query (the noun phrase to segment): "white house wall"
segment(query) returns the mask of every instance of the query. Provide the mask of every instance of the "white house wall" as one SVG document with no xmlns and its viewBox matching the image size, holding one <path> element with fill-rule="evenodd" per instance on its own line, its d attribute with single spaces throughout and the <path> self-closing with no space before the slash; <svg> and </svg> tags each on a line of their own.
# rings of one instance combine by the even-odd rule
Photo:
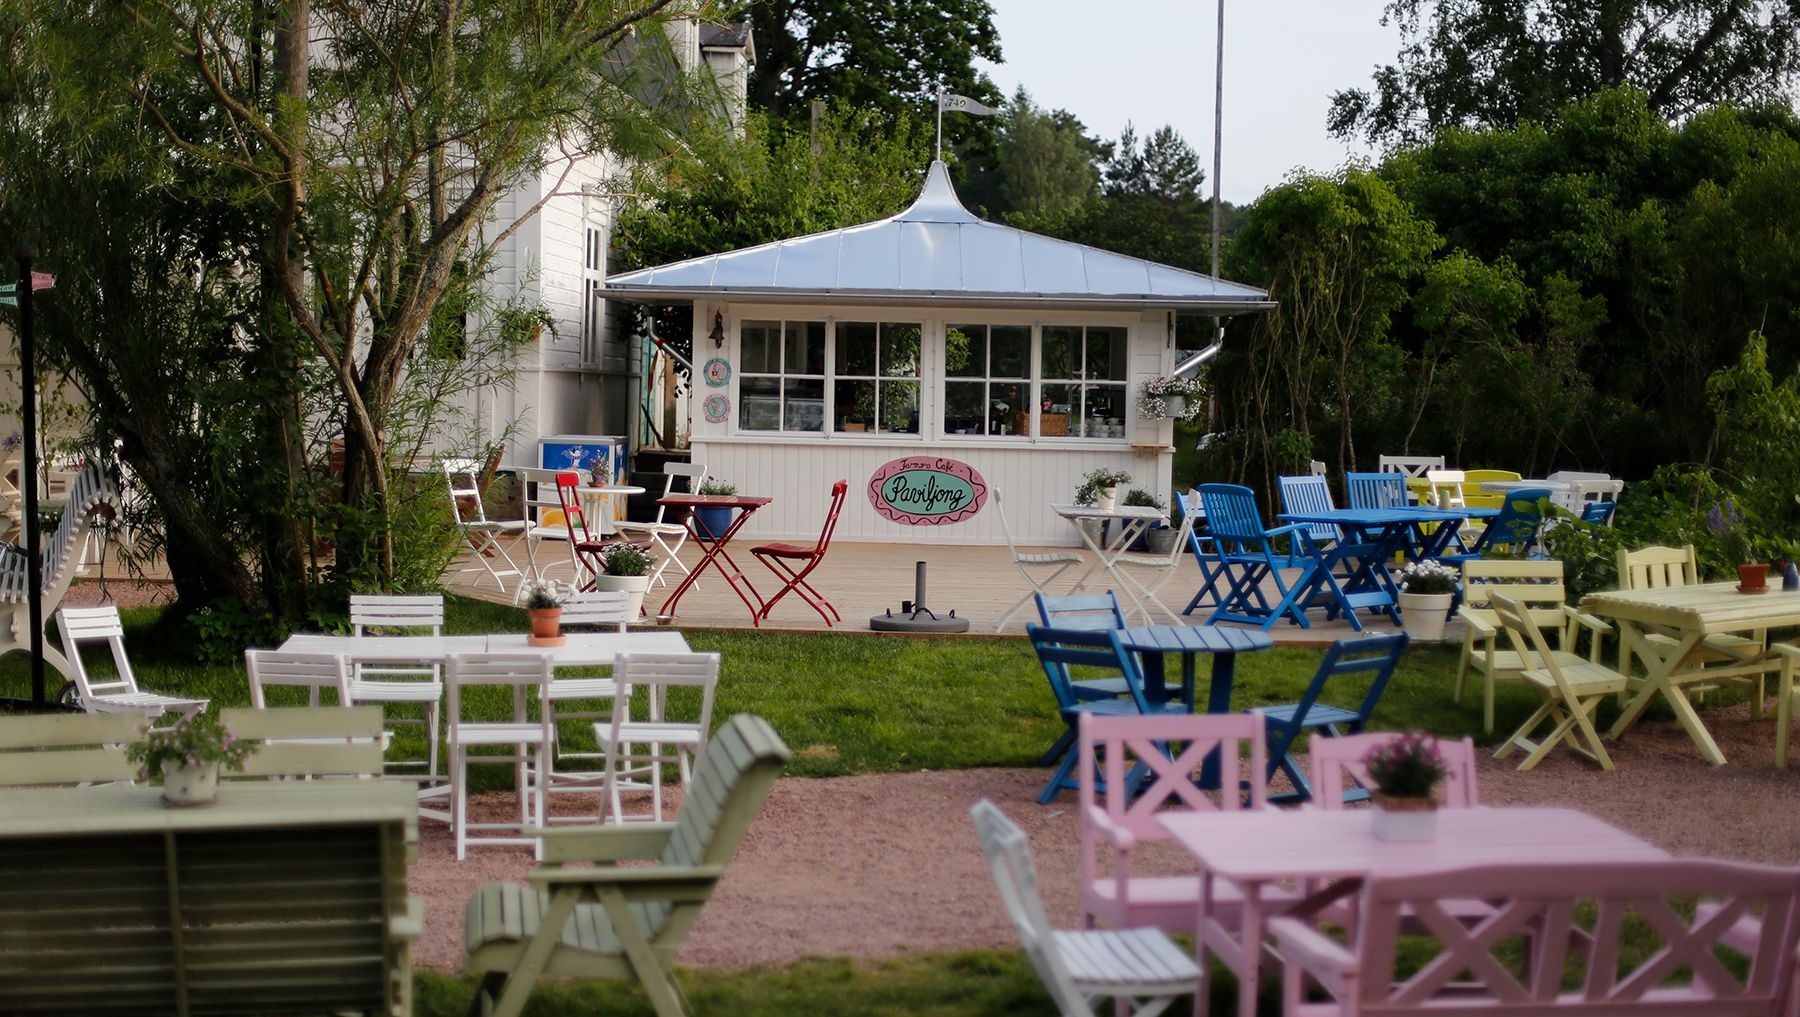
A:
<svg viewBox="0 0 1800 1017">
<path fill-rule="evenodd" d="M 939 455 L 967 462 L 1004 495 L 1008 521 L 1019 544 L 1072 545 L 1079 543 L 1069 524 L 1050 510 L 1051 503 L 1071 503 L 1085 473 L 1104 466 L 1132 473 L 1133 484 L 1169 501 L 1172 423 L 1143 420 L 1128 412 L 1125 437 L 1100 439 L 1040 437 L 1031 442 L 1007 437 L 942 436 L 941 349 L 944 324 L 951 322 L 1128 325 L 1129 407 L 1143 381 L 1169 370 L 1174 360 L 1166 314 L 1044 313 L 904 308 L 731 306 L 696 304 L 696 366 L 712 355 L 723 356 L 734 367 L 730 384 L 718 389 L 697 380 L 693 397 L 697 407 L 710 394 L 723 392 L 731 399 L 732 412 L 724 423 L 709 423 L 696 411 L 693 423 L 693 459 L 746 494 L 770 496 L 775 500 L 752 517 L 742 533 L 758 538 L 815 539 L 822 523 L 832 483 L 845 478 L 851 487 L 834 539 L 963 544 L 1001 544 L 1006 540 L 991 502 L 974 519 L 937 527 L 905 527 L 878 516 L 866 494 L 867 481 L 877 467 L 900 456 Z M 745 432 L 737 430 L 739 319 L 924 321 L 919 436 L 828 432 L 806 435 Z M 707 337 L 715 310 L 723 310 L 728 324 L 725 349 L 716 352 Z"/>
</svg>

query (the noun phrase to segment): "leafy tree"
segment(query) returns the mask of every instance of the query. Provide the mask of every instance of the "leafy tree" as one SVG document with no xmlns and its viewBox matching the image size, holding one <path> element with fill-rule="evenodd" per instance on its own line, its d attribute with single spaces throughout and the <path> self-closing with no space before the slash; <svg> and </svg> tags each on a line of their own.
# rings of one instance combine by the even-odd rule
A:
<svg viewBox="0 0 1800 1017">
<path fill-rule="evenodd" d="M 230 595 L 256 610 L 266 603 L 232 557 L 240 547 L 192 521 L 217 504 L 260 502 L 247 512 L 277 519 L 256 535 L 287 590 L 305 581 L 304 540 L 295 522 L 307 511 L 304 419 L 328 419 L 343 425 L 345 465 L 336 503 L 338 569 L 371 585 L 390 586 L 396 576 L 395 522 L 403 505 L 389 448 L 403 430 L 396 406 L 440 303 L 484 273 L 494 248 L 517 224 L 488 224 L 510 184 L 557 157 L 566 166 L 591 151 L 642 152 L 664 138 L 669 120 L 705 113 L 658 42 L 665 0 L 615 0 L 554 8 L 508 0 L 442 8 L 409 0 L 270 8 L 242 1 L 96 9 L 55 0 L 0 10 L 15 47 L 4 164 L 9 186 L 20 167 L 42 166 L 70 177 L 67 194 L 116 204 L 141 201 L 143 226 L 112 248 L 81 250 L 70 218 L 42 241 L 47 253 L 80 252 L 94 274 L 70 279 L 93 292 L 65 295 L 83 314 L 59 340 L 95 398 L 116 398 L 127 458 L 152 487 L 171 524 L 171 567 L 200 577 L 182 594 Z M 246 385 L 220 393 L 251 415 L 241 436 L 210 420 L 203 433 L 141 395 L 198 399 L 227 372 L 242 372 Z M 136 307 L 141 289 L 173 302 L 204 285 L 210 308 L 198 321 L 180 323 L 196 343 L 164 346 L 171 306 Z M 333 396 L 322 409 L 302 404 L 298 383 L 317 364 Z M 275 464 L 281 479 L 249 484 L 230 471 L 241 463 Z M 221 499 L 179 490 L 203 479 L 226 493 Z M 175 451 L 161 429 L 211 446 Z M 16 202 L 16 222 L 51 221 Z M 183 288 L 157 277 L 174 273 L 205 280 Z M 74 347 L 101 343 L 100 364 Z M 301 607 L 291 598 L 273 607 L 292 618 Z M 55 185 L 40 172 L 32 179 L 48 193 Z M 659 96 L 654 112 L 640 97 Z"/>
<path fill-rule="evenodd" d="M 1390 0 L 1383 21 L 1398 24 L 1403 41 L 1397 62 L 1375 69 L 1375 94 L 1357 88 L 1334 94 L 1328 125 L 1340 137 L 1360 133 L 1375 141 L 1414 143 L 1447 126 L 1514 126 L 1524 121 L 1551 123 L 1567 103 L 1622 84 L 1642 88 L 1657 115 L 1673 122 L 1717 103 L 1743 104 L 1791 97 L 1800 64 L 1800 0 L 1647 0 L 1595 3 L 1584 0 Z"/>
<path fill-rule="evenodd" d="M 1102 170 L 1104 192 L 1109 198 L 1124 195 L 1147 195 L 1157 197 L 1175 206 L 1191 206 L 1201 202 L 1205 177 L 1198 155 L 1171 125 L 1164 125 L 1153 132 L 1139 152 L 1134 126 L 1128 123 L 1117 142 L 1108 146 Z"/>
<path fill-rule="evenodd" d="M 933 110 L 937 87 L 997 106 L 1001 96 L 994 84 L 973 65 L 977 57 L 997 63 L 1003 58 L 989 0 L 891 0 L 877 8 L 847 0 L 756 0 L 748 6 L 757 54 L 749 82 L 749 104 L 799 124 L 807 118 L 810 102 L 817 100 L 894 113 Z"/>
<path fill-rule="evenodd" d="M 1081 122 L 1064 110 L 1047 112 L 1035 106 L 1022 85 L 1007 105 L 999 127 L 998 156 L 998 194 L 1003 211 L 1031 217 L 1053 217 L 1070 213 L 1096 197 L 1099 192 L 1099 172 L 1094 161 L 1101 151 L 1099 143 L 1087 135 Z"/>
</svg>

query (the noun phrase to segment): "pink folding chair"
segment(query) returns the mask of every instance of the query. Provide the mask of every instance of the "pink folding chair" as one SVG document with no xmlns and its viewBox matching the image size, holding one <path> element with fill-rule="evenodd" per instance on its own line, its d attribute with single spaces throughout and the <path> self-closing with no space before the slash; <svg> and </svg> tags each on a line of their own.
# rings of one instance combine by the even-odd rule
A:
<svg viewBox="0 0 1800 1017">
<path fill-rule="evenodd" d="M 1314 789 L 1313 802 L 1326 810 L 1341 809 L 1345 803 L 1344 794 L 1347 787 L 1373 788 L 1373 784 L 1362 761 L 1370 750 L 1399 736 L 1399 732 L 1388 731 L 1329 737 L 1315 734 L 1310 738 L 1308 752 Z M 1474 746 L 1471 738 L 1467 736 L 1458 741 L 1436 740 L 1437 747 L 1446 764 L 1443 806 L 1451 808 L 1464 808 L 1478 805 Z"/>
</svg>

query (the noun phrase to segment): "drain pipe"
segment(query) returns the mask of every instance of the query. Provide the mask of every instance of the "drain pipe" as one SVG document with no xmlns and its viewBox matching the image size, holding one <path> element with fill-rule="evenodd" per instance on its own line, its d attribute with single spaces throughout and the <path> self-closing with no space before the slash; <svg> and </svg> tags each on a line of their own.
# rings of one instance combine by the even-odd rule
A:
<svg viewBox="0 0 1800 1017">
<path fill-rule="evenodd" d="M 1216 336 L 1212 344 L 1205 348 L 1189 355 L 1172 369 L 1171 375 L 1182 376 L 1195 369 L 1214 357 L 1224 348 L 1224 327 L 1222 321 L 1217 328 Z"/>
</svg>

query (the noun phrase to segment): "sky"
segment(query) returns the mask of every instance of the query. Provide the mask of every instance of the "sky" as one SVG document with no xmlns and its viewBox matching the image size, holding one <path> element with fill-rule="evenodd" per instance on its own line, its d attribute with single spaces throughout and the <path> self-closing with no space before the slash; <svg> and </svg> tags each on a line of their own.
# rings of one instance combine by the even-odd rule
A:
<svg viewBox="0 0 1800 1017">
<path fill-rule="evenodd" d="M 981 65 L 1008 97 L 1022 83 L 1040 108 L 1069 110 L 1097 137 L 1115 140 L 1130 121 L 1141 139 L 1165 123 L 1173 126 L 1200 155 L 1211 186 L 1217 4 L 1209 0 L 991 0 L 1005 62 Z M 1368 87 L 1373 67 L 1395 60 L 1398 32 L 1381 25 L 1382 0 L 1226 0 L 1221 197 L 1242 204 L 1282 181 L 1293 167 L 1330 172 L 1351 158 L 1373 155 L 1369 148 L 1332 139 L 1324 128 L 1331 93 L 1342 88 Z"/>
</svg>

